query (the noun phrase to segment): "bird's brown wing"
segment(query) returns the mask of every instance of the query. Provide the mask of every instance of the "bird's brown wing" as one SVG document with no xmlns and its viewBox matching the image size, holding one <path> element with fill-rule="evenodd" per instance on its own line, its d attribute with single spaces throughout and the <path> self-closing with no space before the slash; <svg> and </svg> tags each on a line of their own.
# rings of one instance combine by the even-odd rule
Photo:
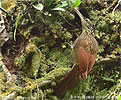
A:
<svg viewBox="0 0 121 100">
<path fill-rule="evenodd" d="M 89 61 L 88 72 L 90 72 L 95 62 L 97 53 L 92 54 L 94 55 L 90 55 Z"/>
</svg>

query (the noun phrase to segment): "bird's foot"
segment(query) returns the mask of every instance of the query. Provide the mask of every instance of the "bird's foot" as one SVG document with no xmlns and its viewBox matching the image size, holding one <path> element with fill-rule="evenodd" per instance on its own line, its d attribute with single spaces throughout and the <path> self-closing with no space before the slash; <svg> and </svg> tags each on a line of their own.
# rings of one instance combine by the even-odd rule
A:
<svg viewBox="0 0 121 100">
<path fill-rule="evenodd" d="M 85 73 L 82 73 L 83 79 L 87 79 L 87 72 L 83 72 Z"/>
</svg>

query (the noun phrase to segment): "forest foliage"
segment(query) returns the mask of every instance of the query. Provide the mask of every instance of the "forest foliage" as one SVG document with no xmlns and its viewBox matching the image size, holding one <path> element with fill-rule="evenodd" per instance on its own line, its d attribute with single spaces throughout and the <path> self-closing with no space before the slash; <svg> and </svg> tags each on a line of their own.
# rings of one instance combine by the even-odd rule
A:
<svg viewBox="0 0 121 100">
<path fill-rule="evenodd" d="M 121 50 L 120 47 L 120 40 L 121 16 L 120 8 L 116 8 L 114 17 L 112 14 L 112 11 L 116 4 L 114 6 L 110 6 L 113 4 L 113 0 L 66 0 L 30 0 L 31 1 L 23 0 L 19 0 L 15 3 L 8 5 L 9 0 L 4 0 L 2 3 L 3 7 L 9 12 L 6 14 L 5 23 L 7 27 L 7 31 L 9 32 L 10 38 L 2 48 L 3 61 L 12 74 L 13 82 L 7 82 L 6 78 L 6 74 L 1 67 L 0 72 L 0 98 L 6 97 L 8 95 L 14 92 L 16 93 L 16 100 L 20 100 L 25 97 L 37 98 L 41 100 L 57 100 L 57 98 L 53 93 L 54 86 L 69 72 L 72 66 L 72 61 L 71 54 L 73 43 L 77 37 L 82 32 L 81 27 L 81 23 L 79 18 L 73 10 L 73 8 L 78 6 L 79 10 L 83 15 L 91 20 L 95 27 L 95 37 L 99 44 L 98 53 L 94 67 L 89 74 L 87 79 L 80 80 L 72 91 L 68 91 L 58 98 L 67 100 L 79 99 L 81 100 L 86 98 L 90 100 L 90 96 L 95 100 L 106 100 L 110 99 L 114 100 L 116 97 L 120 100 L 121 96 L 121 92 L 120 65 L 120 60 L 119 58 Z"/>
</svg>

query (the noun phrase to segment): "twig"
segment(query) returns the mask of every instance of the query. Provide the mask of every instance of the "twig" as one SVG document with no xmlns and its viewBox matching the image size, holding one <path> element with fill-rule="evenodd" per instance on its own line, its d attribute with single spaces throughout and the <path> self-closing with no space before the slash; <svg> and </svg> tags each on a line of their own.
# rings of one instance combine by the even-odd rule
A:
<svg viewBox="0 0 121 100">
<path fill-rule="evenodd" d="M 115 6 L 118 1 L 119 0 L 114 0 L 112 4 L 105 10 L 108 11 L 113 7 Z"/>
<path fill-rule="evenodd" d="M 120 90 L 121 90 L 121 80 L 119 80 L 120 81 L 120 83 L 116 85 L 116 88 L 114 89 L 114 91 L 111 91 L 109 94 L 106 95 L 110 97 L 113 97 L 113 99 L 110 100 L 117 100 L 117 99 L 114 99 L 114 97 L 116 97 L 117 96 L 117 98 L 120 96 L 121 96 Z M 118 96 L 117 95 L 118 95 Z"/>
<path fill-rule="evenodd" d="M 3 69 L 5 73 L 6 72 L 7 77 L 7 81 L 12 82 L 12 75 L 11 74 L 5 65 L 2 60 L 1 47 L 0 50 L 0 65 Z"/>
<path fill-rule="evenodd" d="M 39 87 L 42 86 L 46 85 L 52 82 L 51 80 L 46 80 L 44 81 L 43 81 L 39 83 L 38 84 Z"/>
<path fill-rule="evenodd" d="M 7 14 L 9 13 L 4 9 L 5 8 L 0 7 L 0 10 Z"/>
<path fill-rule="evenodd" d="M 12 82 L 12 76 L 8 69 L 7 68 L 3 63 L 3 62 L 0 61 L 0 67 L 1 65 L 4 71 L 5 72 L 6 72 L 7 77 L 7 81 Z"/>
<path fill-rule="evenodd" d="M 110 78 L 111 79 L 104 77 L 100 76 L 96 76 L 94 77 L 104 81 L 111 82 L 115 82 L 113 83 L 117 82 L 115 80 Z"/>
<path fill-rule="evenodd" d="M 13 100 L 17 97 L 17 93 L 15 92 L 13 92 L 7 96 L 1 100 Z"/>
<path fill-rule="evenodd" d="M 97 66 L 103 64 L 111 64 L 115 62 L 120 59 L 120 56 L 116 56 L 115 58 L 104 58 L 98 61 L 97 61 L 95 65 Z"/>
<path fill-rule="evenodd" d="M 114 17 L 114 12 L 115 10 L 119 5 L 121 1 L 121 0 L 119 0 L 117 4 L 113 10 L 112 14 L 113 14 Z"/>
<path fill-rule="evenodd" d="M 39 88 L 38 83 L 36 75 L 37 76 L 36 74 L 35 77 L 37 88 L 37 99 L 39 100 Z"/>
<path fill-rule="evenodd" d="M 115 58 L 103 58 L 95 63 L 96 67 L 97 65 L 106 64 L 110 64 L 114 62 L 115 62 L 120 59 L 120 56 L 116 56 Z"/>
</svg>

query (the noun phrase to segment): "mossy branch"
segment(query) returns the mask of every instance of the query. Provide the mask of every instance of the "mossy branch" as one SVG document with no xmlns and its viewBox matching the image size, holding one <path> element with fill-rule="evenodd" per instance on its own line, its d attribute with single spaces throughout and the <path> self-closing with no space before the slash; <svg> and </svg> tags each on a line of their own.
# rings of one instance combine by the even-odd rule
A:
<svg viewBox="0 0 121 100">
<path fill-rule="evenodd" d="M 3 69 L 5 73 L 6 72 L 7 77 L 7 81 L 12 82 L 12 75 L 11 74 L 5 65 L 2 60 L 1 47 L 0 50 L 0 65 Z"/>
<path fill-rule="evenodd" d="M 13 92 L 7 96 L 1 100 L 13 100 L 17 97 L 17 93 L 15 92 Z"/>
<path fill-rule="evenodd" d="M 116 56 L 115 58 L 103 58 L 95 63 L 96 66 L 104 64 L 112 64 L 112 62 L 115 62 L 120 59 L 120 56 Z"/>
<path fill-rule="evenodd" d="M 112 62 L 114 65 L 116 61 L 117 62 L 119 59 L 120 61 L 120 56 L 116 56 L 115 58 L 104 58 L 100 60 L 95 63 L 95 67 L 91 70 L 90 74 L 93 74 L 91 73 L 95 72 L 95 69 L 96 71 L 99 67 L 100 69 L 100 65 L 104 65 L 107 64 L 105 65 L 109 64 L 107 65 L 112 65 Z M 106 66 L 104 66 L 104 67 L 105 67 Z"/>
</svg>

